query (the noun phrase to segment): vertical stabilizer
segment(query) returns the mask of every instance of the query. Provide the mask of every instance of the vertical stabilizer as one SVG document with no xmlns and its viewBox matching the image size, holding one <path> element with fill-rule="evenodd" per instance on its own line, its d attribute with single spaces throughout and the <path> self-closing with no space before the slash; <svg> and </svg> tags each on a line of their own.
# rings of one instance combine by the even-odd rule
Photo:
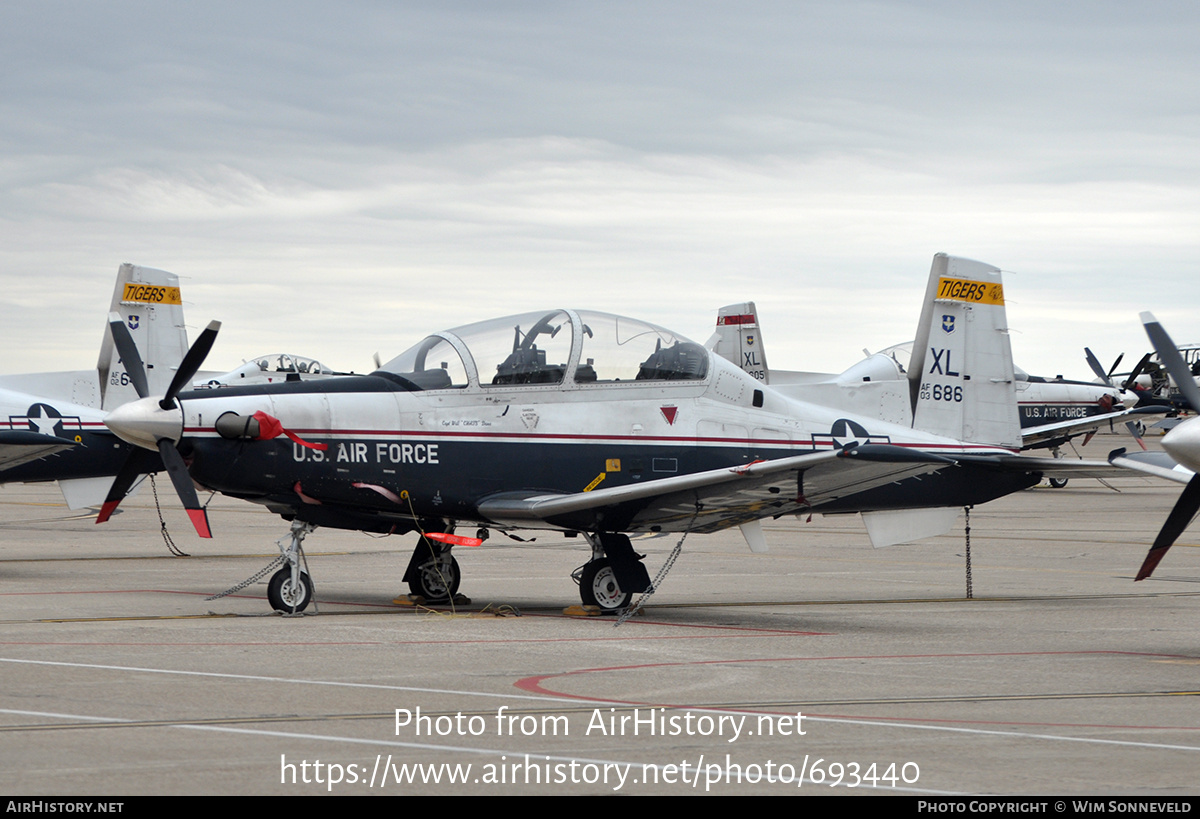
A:
<svg viewBox="0 0 1200 819">
<path fill-rule="evenodd" d="M 160 395 L 165 393 L 176 370 L 187 350 L 187 341 L 180 290 L 177 277 L 169 272 L 125 263 L 119 269 L 110 310 L 121 316 L 133 337 L 145 365 L 149 394 Z M 109 327 L 106 323 L 98 365 L 102 409 L 109 410 L 138 397 L 116 350 Z"/>
<path fill-rule="evenodd" d="M 765 384 L 769 383 L 770 375 L 766 360 L 755 305 L 752 301 L 740 304 L 728 305 L 719 309 L 714 335 L 707 342 L 706 347 Z"/>
<path fill-rule="evenodd" d="M 960 440 L 1020 449 L 1021 441 L 1012 362 L 1000 269 L 979 262 L 938 254 L 934 258 L 908 374 L 914 411 L 913 428 Z"/>
</svg>

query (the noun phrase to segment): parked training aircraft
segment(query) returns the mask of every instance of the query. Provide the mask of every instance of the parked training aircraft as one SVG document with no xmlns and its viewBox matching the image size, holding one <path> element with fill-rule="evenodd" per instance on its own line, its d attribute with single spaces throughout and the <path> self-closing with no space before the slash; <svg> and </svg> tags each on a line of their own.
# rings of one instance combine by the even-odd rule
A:
<svg viewBox="0 0 1200 819">
<path fill-rule="evenodd" d="M 719 308 L 715 333 L 705 346 L 743 369 L 748 374 L 788 395 L 905 425 L 911 425 L 914 390 L 919 384 L 908 376 L 907 366 L 912 360 L 913 342 L 898 344 L 872 354 L 840 374 L 773 370 L 767 366 L 761 329 L 753 301 Z M 1103 424 L 1134 415 L 1162 413 L 1163 407 L 1135 407 L 1137 396 L 1114 385 L 1032 376 L 1014 366 L 1022 450 L 1050 449 L 1056 457 L 1062 457 L 1060 446 L 1083 434 L 1085 445 Z M 1050 480 L 1055 487 L 1066 486 L 1066 478 Z"/>
<path fill-rule="evenodd" d="M 478 323 L 429 336 L 367 376 L 183 392 L 220 328 L 215 322 L 199 337 L 164 396 L 155 397 L 137 380 L 143 399 L 112 411 L 105 423 L 124 439 L 161 454 L 200 535 L 208 536 L 208 522 L 192 484 L 259 503 L 292 521 L 288 565 L 271 579 L 268 596 L 275 608 L 302 610 L 311 599 L 311 582 L 300 566 L 301 541 L 318 525 L 380 533 L 421 533 L 404 579 L 414 593 L 435 601 L 455 594 L 460 573 L 450 547 L 480 543 L 487 530 L 548 529 L 582 534 L 592 549 L 580 576 L 583 603 L 618 610 L 651 585 L 628 534 L 710 532 L 739 525 L 752 549 L 764 550 L 761 519 L 818 512 L 861 512 L 873 544 L 886 546 L 950 530 L 962 506 L 981 503 L 1033 485 L 1045 475 L 1113 474 L 1109 464 L 1020 457 L 1021 440 L 1000 270 L 978 262 L 938 255 L 934 258 L 909 375 L 915 379 L 913 424 L 901 425 L 812 403 L 762 382 L 696 343 L 644 321 L 590 311 L 549 310 Z M 479 539 L 453 535 L 456 527 L 481 527 Z"/>
<path fill-rule="evenodd" d="M 72 510 L 98 504 L 105 498 L 119 469 L 128 462 L 132 484 L 141 475 L 162 470 L 158 456 L 130 446 L 111 433 L 102 421 L 109 410 L 138 397 L 113 342 L 110 329 L 106 326 L 97 366 L 94 370 L 0 376 L 0 483 L 58 480 L 65 499 Z M 109 319 L 119 324 L 134 342 L 149 389 L 165 390 L 187 347 L 179 285 L 174 274 L 124 263 L 118 270 Z"/>
<path fill-rule="evenodd" d="M 232 386 L 241 386 L 257 383 L 272 383 L 303 380 L 351 374 L 335 372 L 314 359 L 285 353 L 261 356 L 245 362 L 234 370 L 221 374 L 211 374 L 193 383 L 194 388 Z"/>
</svg>

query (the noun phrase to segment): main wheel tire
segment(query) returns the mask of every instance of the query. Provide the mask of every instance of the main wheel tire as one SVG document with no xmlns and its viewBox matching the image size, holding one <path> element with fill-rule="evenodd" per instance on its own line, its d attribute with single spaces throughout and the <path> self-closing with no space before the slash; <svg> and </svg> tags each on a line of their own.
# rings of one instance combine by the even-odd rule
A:
<svg viewBox="0 0 1200 819">
<path fill-rule="evenodd" d="M 596 606 L 607 613 L 628 607 L 631 601 L 632 595 L 621 590 L 608 559 L 602 558 L 588 563 L 584 566 L 580 578 L 580 592 L 582 603 L 589 606 Z"/>
<path fill-rule="evenodd" d="M 1049 482 L 1051 487 L 1056 488 L 1062 488 L 1066 486 L 1069 480 L 1068 478 L 1049 478 Z"/>
<path fill-rule="evenodd" d="M 432 556 L 416 568 L 416 577 L 409 581 L 410 593 L 424 598 L 428 602 L 443 602 L 451 600 L 459 589 L 461 575 L 458 563 L 452 555 Z"/>
<path fill-rule="evenodd" d="M 268 600 L 274 610 L 286 613 L 297 612 L 305 610 L 314 597 L 313 586 L 309 576 L 306 572 L 300 571 L 298 588 L 293 586 L 292 579 L 292 569 L 285 567 L 273 575 L 268 586 Z"/>
</svg>

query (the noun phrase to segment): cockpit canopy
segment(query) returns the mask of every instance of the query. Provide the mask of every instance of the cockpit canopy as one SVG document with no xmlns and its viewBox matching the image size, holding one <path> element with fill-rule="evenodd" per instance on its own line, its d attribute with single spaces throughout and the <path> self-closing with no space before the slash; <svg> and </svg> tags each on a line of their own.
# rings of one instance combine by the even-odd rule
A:
<svg viewBox="0 0 1200 819">
<path fill-rule="evenodd" d="M 326 368 L 317 360 L 289 354 L 272 354 L 254 359 L 247 364 L 252 364 L 262 373 L 292 373 L 329 375 L 333 372 Z"/>
<path fill-rule="evenodd" d="M 531 313 L 480 322 L 432 335 L 382 366 L 376 374 L 398 376 L 411 388 L 425 390 L 482 387 L 570 384 L 586 385 L 652 381 L 703 380 L 708 374 L 708 352 L 698 344 L 655 325 L 624 317 L 591 311 L 558 310 Z"/>
</svg>

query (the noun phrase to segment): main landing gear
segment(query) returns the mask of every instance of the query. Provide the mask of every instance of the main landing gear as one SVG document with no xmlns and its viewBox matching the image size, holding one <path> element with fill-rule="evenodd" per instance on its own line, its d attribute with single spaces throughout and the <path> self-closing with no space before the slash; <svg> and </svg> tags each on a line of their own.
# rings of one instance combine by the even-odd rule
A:
<svg viewBox="0 0 1200 819">
<path fill-rule="evenodd" d="M 1052 477 L 1047 479 L 1052 488 L 1064 488 L 1068 483 L 1069 478 L 1054 478 Z M 1059 459 L 1066 457 L 1059 447 L 1055 446 L 1051 451 L 1054 458 Z"/>
<path fill-rule="evenodd" d="M 594 535 L 584 534 L 592 549 L 592 559 L 573 573 L 572 577 L 579 584 L 581 601 L 584 606 L 595 606 L 605 613 L 614 613 L 629 607 L 635 594 L 645 592 L 651 585 L 648 572 L 641 562 L 643 556 L 634 552 L 628 536 L 617 533 L 599 533 Z"/>
<path fill-rule="evenodd" d="M 316 528 L 314 524 L 292 520 L 290 544 L 285 547 L 281 539 L 280 547 L 287 564 L 273 575 L 268 585 L 268 601 L 274 610 L 286 613 L 297 613 L 305 610 L 314 597 L 314 588 L 309 574 L 301 569 L 301 548 L 304 538 Z"/>
<path fill-rule="evenodd" d="M 606 612 L 614 612 L 628 607 L 632 599 L 632 595 L 621 590 L 609 561 L 606 557 L 590 561 L 578 570 L 581 602 L 586 606 L 595 606 Z"/>
<path fill-rule="evenodd" d="M 423 598 L 426 603 L 445 603 L 454 600 L 457 594 L 461 579 L 461 574 L 458 562 L 451 554 L 451 546 L 421 536 L 417 543 L 403 578 L 408 585 L 411 595 Z"/>
</svg>

